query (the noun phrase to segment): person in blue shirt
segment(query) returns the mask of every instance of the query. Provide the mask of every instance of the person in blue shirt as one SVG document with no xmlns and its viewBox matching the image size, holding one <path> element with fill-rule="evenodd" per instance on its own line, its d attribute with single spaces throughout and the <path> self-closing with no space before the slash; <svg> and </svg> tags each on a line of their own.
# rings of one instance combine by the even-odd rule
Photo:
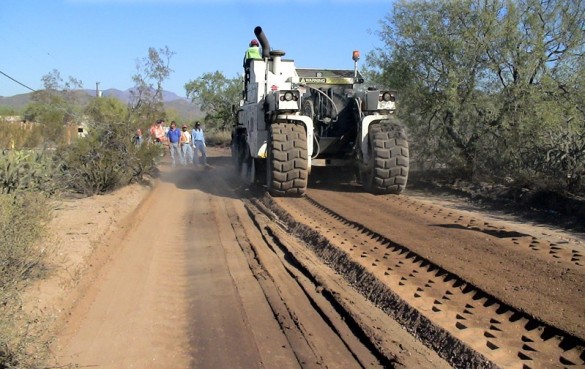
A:
<svg viewBox="0 0 585 369">
<path fill-rule="evenodd" d="M 193 145 L 194 151 L 194 162 L 197 167 L 200 161 L 198 151 L 201 156 L 201 161 L 204 166 L 208 167 L 206 159 L 206 150 L 205 139 L 203 131 L 200 122 L 197 121 L 191 133 L 191 141 Z"/>
<path fill-rule="evenodd" d="M 169 146 L 173 168 L 176 164 L 176 158 L 177 156 L 181 162 L 182 160 L 182 156 L 180 148 L 180 143 L 181 131 L 176 128 L 176 122 L 172 120 L 169 131 L 167 133 L 167 137 L 169 142 Z"/>
</svg>

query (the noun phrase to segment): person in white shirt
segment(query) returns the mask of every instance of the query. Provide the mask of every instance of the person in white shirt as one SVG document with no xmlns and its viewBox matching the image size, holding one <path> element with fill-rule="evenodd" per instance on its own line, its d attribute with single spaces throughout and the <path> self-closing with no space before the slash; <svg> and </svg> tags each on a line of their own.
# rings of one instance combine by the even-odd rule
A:
<svg viewBox="0 0 585 369">
<path fill-rule="evenodd" d="M 193 165 L 193 152 L 191 144 L 191 134 L 187 131 L 188 127 L 187 125 L 183 125 L 180 140 L 180 144 L 182 152 L 182 156 L 181 161 L 182 165 L 186 165 L 188 163 Z"/>
<path fill-rule="evenodd" d="M 204 166 L 208 166 L 206 158 L 206 148 L 204 134 L 200 122 L 196 122 L 194 127 L 191 133 L 192 144 L 194 149 L 194 162 L 196 166 L 201 162 Z M 202 157 L 200 161 L 199 157 L 198 151 Z"/>
</svg>

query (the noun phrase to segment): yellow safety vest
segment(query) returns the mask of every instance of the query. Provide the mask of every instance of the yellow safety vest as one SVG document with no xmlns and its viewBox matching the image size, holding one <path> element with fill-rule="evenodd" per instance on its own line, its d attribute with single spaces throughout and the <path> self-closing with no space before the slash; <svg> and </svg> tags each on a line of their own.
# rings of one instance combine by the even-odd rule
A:
<svg viewBox="0 0 585 369">
<path fill-rule="evenodd" d="M 245 57 L 246 60 L 251 59 L 262 59 L 261 55 L 260 54 L 260 48 L 255 46 L 251 46 L 253 47 L 249 47 L 246 52 Z"/>
</svg>

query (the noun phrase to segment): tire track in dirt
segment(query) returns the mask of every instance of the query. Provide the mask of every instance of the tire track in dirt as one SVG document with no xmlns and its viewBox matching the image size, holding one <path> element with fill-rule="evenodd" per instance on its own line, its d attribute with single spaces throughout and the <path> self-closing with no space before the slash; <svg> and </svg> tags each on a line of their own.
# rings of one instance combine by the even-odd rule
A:
<svg viewBox="0 0 585 369">
<path fill-rule="evenodd" d="M 514 310 L 472 285 L 403 247 L 355 222 L 346 219 L 313 201 L 304 199 L 291 201 L 277 199 L 278 203 L 286 208 L 295 219 L 320 232 L 336 248 L 346 253 L 362 267 L 370 272 L 402 300 L 412 306 L 435 325 L 440 327 L 493 362 L 503 367 L 534 368 L 558 367 L 583 364 L 583 342 L 567 333 L 543 324 L 520 312 Z M 446 355 L 445 348 L 438 345 L 436 349 Z M 400 320 L 400 313 L 391 313 Z M 366 291 L 370 286 L 359 286 Z M 430 334 L 429 340 L 437 339 Z M 407 318 L 403 323 L 411 324 Z M 414 329 L 416 334 L 423 333 Z"/>
<path fill-rule="evenodd" d="M 382 368 L 368 350 L 360 347 L 359 342 L 351 335 L 346 335 L 345 340 L 341 337 L 338 330 L 333 329 L 330 322 L 333 318 L 331 314 L 326 314 L 315 301 L 316 297 L 303 287 L 303 283 L 298 280 L 303 276 L 292 273 L 283 255 L 279 256 L 273 243 L 262 230 L 264 226 L 260 225 L 258 230 L 242 207 L 237 210 L 232 210 L 232 224 L 242 226 L 237 228 L 238 241 L 248 257 L 248 263 L 252 266 L 274 312 L 298 358 L 301 367 L 306 368 Z"/>
<path fill-rule="evenodd" d="M 431 202 L 402 204 L 400 199 L 405 196 L 375 196 L 363 193 L 339 193 L 321 190 L 312 190 L 309 194 L 311 198 L 347 219 L 357 222 L 403 246 L 496 297 L 502 302 L 585 340 L 585 269 L 569 261 L 550 257 L 516 245 L 507 237 L 500 237 L 480 232 L 437 225 L 449 225 L 445 220 L 436 216 L 439 207 Z M 571 241 L 563 247 L 584 250 L 584 245 Z M 509 234 L 514 234 L 514 229 L 508 229 Z M 441 212 L 452 211 L 446 209 Z"/>
<path fill-rule="evenodd" d="M 479 232 L 496 237 L 514 247 L 521 247 L 534 252 L 545 262 L 557 262 L 569 263 L 573 266 L 585 268 L 585 262 L 583 246 L 565 239 L 557 239 L 553 240 L 524 233 L 506 225 L 496 224 L 491 221 L 487 221 L 438 205 L 429 204 L 406 196 L 380 197 L 381 202 L 389 203 L 411 210 L 423 216 L 430 221 L 442 221 L 435 226 L 440 227 L 473 231 Z"/>
<path fill-rule="evenodd" d="M 285 224 L 278 221 L 278 217 L 260 202 L 253 199 L 246 205 L 256 225 L 270 245 L 270 249 L 279 256 L 281 262 L 302 287 L 306 294 L 319 309 L 335 332 L 342 338 L 355 354 L 359 358 L 363 365 L 374 355 L 385 368 L 446 368 L 450 366 L 435 353 L 427 348 L 403 330 L 403 328 L 356 291 L 336 270 L 324 265 L 317 255 L 312 252 L 305 242 L 299 242 Z"/>
</svg>

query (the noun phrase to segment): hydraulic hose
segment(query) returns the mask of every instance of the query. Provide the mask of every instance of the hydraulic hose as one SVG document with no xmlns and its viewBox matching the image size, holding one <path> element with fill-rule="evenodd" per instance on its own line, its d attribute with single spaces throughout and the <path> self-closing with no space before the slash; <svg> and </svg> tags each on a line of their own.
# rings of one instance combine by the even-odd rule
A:
<svg viewBox="0 0 585 369">
<path fill-rule="evenodd" d="M 318 93 L 325 97 L 326 99 L 330 101 L 335 111 L 335 117 L 332 119 L 334 120 L 338 117 L 339 113 L 339 112 L 335 103 L 327 94 L 320 90 L 313 87 L 309 86 L 305 84 L 300 84 L 298 85 L 303 86 L 312 90 L 313 90 Z"/>
<path fill-rule="evenodd" d="M 311 156 L 312 159 L 316 158 L 320 153 L 320 147 L 317 135 L 316 133 L 313 138 L 314 141 L 316 146 L 316 154 Z"/>
</svg>

